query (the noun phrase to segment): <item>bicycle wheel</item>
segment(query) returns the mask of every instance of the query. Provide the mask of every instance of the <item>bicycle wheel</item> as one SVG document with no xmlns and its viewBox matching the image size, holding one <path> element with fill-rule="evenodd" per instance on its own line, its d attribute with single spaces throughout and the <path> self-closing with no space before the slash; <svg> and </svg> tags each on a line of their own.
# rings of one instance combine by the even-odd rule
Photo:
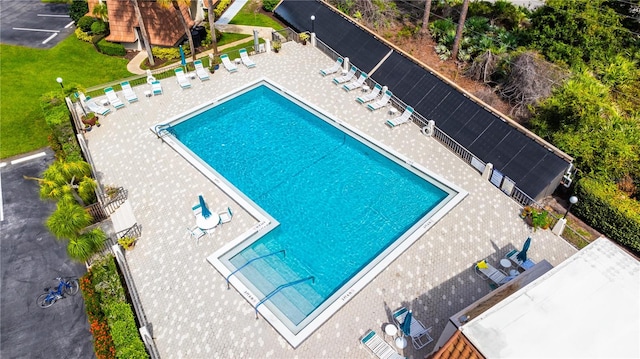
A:
<svg viewBox="0 0 640 359">
<path fill-rule="evenodd" d="M 69 287 L 65 286 L 64 289 L 64 291 L 66 294 L 73 295 L 77 294 L 79 289 L 79 285 L 77 279 L 70 279 L 66 281 L 66 284 L 70 286 Z"/>
<path fill-rule="evenodd" d="M 54 304 L 57 300 L 57 297 L 54 296 L 48 299 L 49 293 L 42 293 L 36 300 L 36 301 L 39 307 L 43 308 L 47 308 Z"/>
</svg>

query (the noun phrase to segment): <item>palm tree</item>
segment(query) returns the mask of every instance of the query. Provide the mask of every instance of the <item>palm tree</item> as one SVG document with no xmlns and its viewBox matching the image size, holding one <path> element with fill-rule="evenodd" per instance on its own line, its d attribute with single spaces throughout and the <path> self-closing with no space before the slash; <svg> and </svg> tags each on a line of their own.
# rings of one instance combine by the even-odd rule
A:
<svg viewBox="0 0 640 359">
<path fill-rule="evenodd" d="M 183 5 L 189 6 L 191 1 L 189 0 L 157 0 L 158 4 L 165 8 L 169 8 L 169 6 L 172 6 L 183 26 L 188 39 L 189 44 L 191 51 L 192 58 L 195 62 L 196 58 L 196 53 L 191 32 L 188 26 L 185 18 L 180 7 L 181 3 Z"/>
<path fill-rule="evenodd" d="M 457 58 L 460 43 L 462 36 L 463 31 L 469 5 L 469 0 L 464 0 L 462 7 L 460 16 L 454 41 L 452 51 L 452 57 L 455 61 Z"/>
<path fill-rule="evenodd" d="M 58 239 L 69 239 L 77 237 L 80 231 L 91 224 L 93 219 L 89 213 L 82 207 L 75 203 L 63 202 L 59 202 L 57 208 L 47 220 L 46 224 L 51 233 Z"/>
<path fill-rule="evenodd" d="M 80 262 L 88 261 L 103 245 L 106 239 L 106 234 L 101 229 L 97 228 L 79 235 L 70 239 L 67 248 L 67 252 L 70 258 Z"/>
<path fill-rule="evenodd" d="M 213 0 L 207 0 L 208 18 L 210 26 L 210 30 L 212 38 L 213 52 L 214 57 L 218 56 L 217 41 L 215 29 L 215 17 L 213 5 Z"/>
<path fill-rule="evenodd" d="M 424 35 L 429 34 L 429 19 L 432 0 L 426 0 L 425 9 L 422 22 L 422 27 L 420 33 Z"/>
<path fill-rule="evenodd" d="M 141 34 L 147 54 L 150 66 L 154 66 L 155 64 L 154 58 L 152 52 L 148 34 L 146 30 L 146 26 L 142 17 L 139 6 L 138 0 L 130 0 L 133 6 L 140 29 Z"/>
<path fill-rule="evenodd" d="M 73 202 L 85 206 L 86 204 L 95 202 L 95 191 L 97 184 L 95 180 L 90 177 L 91 173 L 91 167 L 87 162 L 81 161 L 55 161 L 43 174 L 43 178 L 30 177 L 24 176 L 25 179 L 30 179 L 38 181 L 40 185 L 40 194 L 41 198 L 58 200 L 62 202 Z"/>
</svg>

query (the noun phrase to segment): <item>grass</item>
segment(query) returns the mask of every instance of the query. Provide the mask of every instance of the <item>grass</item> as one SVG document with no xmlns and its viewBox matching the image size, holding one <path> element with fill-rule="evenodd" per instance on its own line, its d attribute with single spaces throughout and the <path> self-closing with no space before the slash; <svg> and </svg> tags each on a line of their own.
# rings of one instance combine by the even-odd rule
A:
<svg viewBox="0 0 640 359">
<path fill-rule="evenodd" d="M 259 12 L 260 10 L 261 2 L 252 1 L 248 1 L 243 7 L 240 11 L 230 22 L 230 24 L 243 25 L 257 26 L 262 27 L 270 27 L 276 30 L 282 30 L 284 27 L 277 21 L 268 16 L 263 14 Z"/>
<path fill-rule="evenodd" d="M 79 41 L 72 34 L 53 48 L 47 50 L 0 44 L 2 79 L 0 86 L 0 158 L 5 158 L 39 149 L 48 145 L 47 138 L 50 132 L 40 107 L 40 98 L 42 94 L 52 91 L 62 91 L 56 80 L 57 76 L 63 78 L 63 84 L 68 87 L 73 84 L 79 84 L 85 88 L 132 75 L 126 69 L 127 60 L 103 55 L 97 52 L 91 44 Z"/>
<path fill-rule="evenodd" d="M 217 44 L 218 47 L 223 46 L 230 43 L 241 40 L 248 37 L 253 36 L 249 34 L 231 33 L 222 33 L 222 36 L 220 40 Z"/>
</svg>

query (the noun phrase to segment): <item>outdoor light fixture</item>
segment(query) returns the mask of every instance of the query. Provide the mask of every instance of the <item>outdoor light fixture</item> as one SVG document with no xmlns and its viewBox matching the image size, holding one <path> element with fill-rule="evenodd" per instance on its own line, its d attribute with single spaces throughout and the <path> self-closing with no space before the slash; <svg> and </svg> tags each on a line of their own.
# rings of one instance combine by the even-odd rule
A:
<svg viewBox="0 0 640 359">
<path fill-rule="evenodd" d="M 311 32 L 314 33 L 315 31 L 314 32 L 314 27 L 315 15 L 311 15 L 310 20 L 311 18 Z"/>
<path fill-rule="evenodd" d="M 578 197 L 574 196 L 571 196 L 569 199 L 569 205 L 566 212 L 565 213 L 563 217 L 564 220 L 567 216 L 572 206 L 578 202 Z"/>
<path fill-rule="evenodd" d="M 64 88 L 63 83 L 63 79 L 61 77 L 57 77 L 56 81 L 60 84 L 61 88 L 65 89 Z"/>
</svg>

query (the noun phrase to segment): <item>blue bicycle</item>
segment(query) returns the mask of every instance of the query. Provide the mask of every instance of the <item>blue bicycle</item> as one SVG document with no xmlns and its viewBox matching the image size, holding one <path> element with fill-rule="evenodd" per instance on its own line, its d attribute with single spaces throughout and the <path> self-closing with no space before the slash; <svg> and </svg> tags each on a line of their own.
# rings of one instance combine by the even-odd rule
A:
<svg viewBox="0 0 640 359">
<path fill-rule="evenodd" d="M 36 301 L 38 305 L 42 308 L 47 308 L 54 304 L 56 301 L 65 297 L 65 294 L 72 295 L 76 295 L 79 289 L 79 285 L 77 279 L 67 278 L 67 279 L 59 277 L 55 279 L 59 281 L 56 290 L 49 288 L 45 288 L 45 293 L 44 293 L 37 297 Z"/>
</svg>

